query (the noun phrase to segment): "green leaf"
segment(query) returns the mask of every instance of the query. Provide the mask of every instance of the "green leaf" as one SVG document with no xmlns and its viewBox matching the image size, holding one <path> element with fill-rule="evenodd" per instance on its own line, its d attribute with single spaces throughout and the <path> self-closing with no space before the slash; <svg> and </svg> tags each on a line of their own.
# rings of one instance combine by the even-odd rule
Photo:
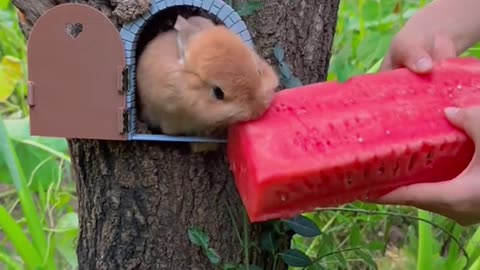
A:
<svg viewBox="0 0 480 270">
<path fill-rule="evenodd" d="M 304 269 L 307 270 L 326 270 L 326 268 L 325 268 L 321 265 L 317 263 L 316 263 L 314 264 L 313 264 L 309 266 L 306 268 Z"/>
<path fill-rule="evenodd" d="M 216 265 L 217 264 L 219 263 L 221 258 L 220 257 L 216 251 L 212 248 L 208 248 L 206 252 L 206 254 L 208 258 L 210 261 L 211 262 Z"/>
<path fill-rule="evenodd" d="M 230 263 L 227 263 L 223 265 L 222 270 L 237 270 L 238 268 L 238 266 Z"/>
<path fill-rule="evenodd" d="M 337 259 L 338 263 L 340 263 L 342 267 L 343 268 L 347 268 L 347 262 L 345 258 L 342 253 L 334 253 L 333 256 Z"/>
<path fill-rule="evenodd" d="M 31 269 L 42 266 L 42 259 L 40 255 L 30 242 L 27 237 L 22 230 L 22 229 L 4 207 L 0 205 L 0 227 L 5 235 L 11 242 L 17 252 L 23 260 L 24 263 Z"/>
<path fill-rule="evenodd" d="M 260 240 L 260 243 L 264 250 L 265 250 L 273 254 L 275 254 L 277 247 L 275 239 L 275 234 L 273 231 L 269 231 L 263 233 Z"/>
<path fill-rule="evenodd" d="M 2 117 L 0 115 L 0 156 L 2 156 L 8 168 L 17 192 L 28 227 L 30 233 L 35 247 L 39 251 L 41 258 L 47 258 L 47 269 L 56 269 L 53 263 L 53 258 L 49 256 L 47 257 L 48 252 L 47 247 L 48 247 L 45 235 L 31 194 L 27 186 L 27 183 L 21 165 L 8 134 Z"/>
<path fill-rule="evenodd" d="M 285 86 L 287 88 L 293 88 L 298 87 L 303 85 L 301 81 L 297 78 L 295 77 L 291 77 L 290 79 L 286 81 Z"/>
<path fill-rule="evenodd" d="M 188 228 L 188 236 L 190 240 L 193 244 L 204 248 L 207 249 L 209 244 L 209 238 L 205 233 L 198 229 L 194 228 L 190 228 L 189 230 Z"/>
<path fill-rule="evenodd" d="M 279 254 L 283 261 L 288 265 L 294 267 L 305 267 L 311 264 L 312 262 L 310 258 L 304 253 L 301 251 L 297 249 L 289 249 L 279 253 Z"/>
<path fill-rule="evenodd" d="M 263 270 L 263 268 L 259 267 L 260 266 L 250 264 L 249 266 L 248 264 L 248 268 L 244 265 L 238 265 L 240 266 L 236 269 L 241 270 Z"/>
<path fill-rule="evenodd" d="M 466 250 L 471 260 L 475 260 L 480 257 L 480 227 L 477 227 L 476 231 L 473 234 L 466 245 Z"/>
<path fill-rule="evenodd" d="M 431 225 L 419 220 L 418 223 L 418 234 L 419 238 L 417 256 L 418 259 L 417 264 L 417 270 L 429 269 L 434 256 L 433 247 L 433 240 L 434 242 L 432 227 Z M 430 221 L 433 219 L 431 213 L 424 210 L 418 209 L 418 217 Z"/>
<path fill-rule="evenodd" d="M 260 10 L 263 6 L 263 5 L 262 1 L 248 1 L 241 4 L 237 7 L 237 12 L 239 16 L 243 17 L 253 15 L 256 11 Z"/>
<path fill-rule="evenodd" d="M 285 223 L 296 233 L 302 236 L 307 237 L 313 237 L 317 236 L 321 234 L 321 232 L 317 224 L 310 219 L 302 215 L 297 215 L 297 216 L 289 220 L 284 220 Z"/>
<path fill-rule="evenodd" d="M 376 263 L 372 258 L 371 255 L 362 250 L 356 250 L 355 253 L 364 261 L 370 266 L 375 269 L 378 269 L 378 267 Z"/>
<path fill-rule="evenodd" d="M 67 155 L 68 151 L 68 145 L 65 139 L 44 137 L 32 137 L 30 134 L 30 130 L 29 117 L 18 119 L 7 119 L 4 121 L 8 132 L 11 139 L 17 142 L 30 145 L 38 148 L 44 151 L 54 155 L 59 158 L 65 159 L 66 161 L 70 162 L 70 157 Z"/>
<path fill-rule="evenodd" d="M 279 65 L 279 69 L 282 77 L 284 77 L 286 79 L 290 79 L 292 75 L 291 72 L 290 68 L 285 62 L 281 62 Z"/>
<path fill-rule="evenodd" d="M 9 6 L 10 2 L 10 0 L 0 0 L 0 9 L 4 10 Z"/>
<path fill-rule="evenodd" d="M 11 56 L 4 56 L 0 64 L 0 102 L 4 102 L 11 96 L 14 91 L 16 86 L 23 76 L 21 62 L 18 58 Z"/>
<path fill-rule="evenodd" d="M 42 187 L 48 187 L 54 181 L 58 180 L 58 162 L 55 158 L 63 159 L 70 163 L 70 158 L 68 155 L 68 146 L 65 139 L 38 137 L 30 137 L 29 118 L 23 118 L 21 119 L 13 119 L 5 120 L 5 124 L 7 131 L 17 153 L 17 155 L 21 157 L 23 174 L 30 180 L 31 176 L 32 185 L 30 188 L 33 190 L 38 190 Z M 7 166 L 3 159 L 0 159 L 0 182 L 8 184 L 13 183 L 12 177 L 8 172 Z"/>
<path fill-rule="evenodd" d="M 282 47 L 281 48 L 278 44 L 274 46 L 274 55 L 277 61 L 279 62 L 283 62 L 284 60 L 285 53 Z"/>
<path fill-rule="evenodd" d="M 351 227 L 350 241 L 350 245 L 353 246 L 357 246 L 360 244 L 361 238 L 360 232 L 359 228 L 357 224 L 353 224 L 352 229 Z"/>
<path fill-rule="evenodd" d="M 372 242 L 366 245 L 365 247 L 372 251 L 377 250 L 383 250 L 385 247 L 385 243 L 377 241 L 373 242 Z"/>
<path fill-rule="evenodd" d="M 58 221 L 56 228 L 55 239 L 56 247 L 57 251 L 61 254 L 70 265 L 74 269 L 78 267 L 78 263 L 76 252 L 76 240 L 79 234 L 79 227 L 78 216 L 75 212 L 71 212 L 62 216 Z"/>
</svg>

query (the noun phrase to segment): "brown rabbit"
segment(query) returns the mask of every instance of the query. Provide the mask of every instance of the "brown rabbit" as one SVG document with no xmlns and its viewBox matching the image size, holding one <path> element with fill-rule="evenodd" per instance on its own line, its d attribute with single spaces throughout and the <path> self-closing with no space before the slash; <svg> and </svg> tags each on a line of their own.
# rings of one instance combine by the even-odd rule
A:
<svg viewBox="0 0 480 270">
<path fill-rule="evenodd" d="M 173 29 L 160 34 L 148 44 L 139 59 L 137 69 L 137 90 L 140 107 L 140 119 L 152 128 L 160 128 L 164 134 L 179 135 L 208 136 L 225 129 L 233 123 L 254 119 L 261 116 L 270 104 L 279 82 L 277 75 L 271 66 L 243 42 L 241 38 L 224 26 L 216 25 L 208 19 L 196 17 L 185 18 L 178 16 Z"/>
</svg>

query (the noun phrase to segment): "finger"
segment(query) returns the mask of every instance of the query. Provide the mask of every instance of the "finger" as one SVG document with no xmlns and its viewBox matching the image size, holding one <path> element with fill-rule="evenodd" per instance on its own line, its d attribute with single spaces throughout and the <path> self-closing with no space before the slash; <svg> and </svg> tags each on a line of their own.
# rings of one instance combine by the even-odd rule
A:
<svg viewBox="0 0 480 270">
<path fill-rule="evenodd" d="M 476 142 L 477 146 L 480 142 L 480 106 L 474 106 L 476 107 L 463 108 L 459 108 L 453 107 L 445 108 L 445 115 L 451 124 L 455 126 L 460 129 L 464 130 L 470 138 Z"/>
<path fill-rule="evenodd" d="M 420 42 L 413 42 L 409 40 L 407 41 L 397 41 L 392 49 L 392 62 L 393 66 L 397 65 L 406 67 L 412 71 L 418 73 L 427 73 L 431 71 L 433 66 L 433 61 L 428 51 L 421 46 Z"/>
<path fill-rule="evenodd" d="M 434 47 L 432 51 L 432 57 L 434 62 L 437 62 L 445 59 L 452 58 L 456 57 L 457 53 L 456 52 L 455 46 L 450 38 L 448 38 L 442 35 L 436 35 L 434 43 Z"/>
<path fill-rule="evenodd" d="M 379 71 L 386 71 L 394 69 L 394 68 L 391 61 L 390 56 L 388 53 L 384 58 L 384 59 L 381 64 Z"/>
<path fill-rule="evenodd" d="M 434 209 L 430 206 L 436 206 L 436 208 L 448 208 L 450 199 L 449 196 L 455 196 L 453 190 L 456 189 L 452 181 L 445 181 L 443 182 L 414 184 L 400 187 L 374 201 L 380 204 L 385 204 L 406 205 L 420 207 L 430 210 Z"/>
</svg>

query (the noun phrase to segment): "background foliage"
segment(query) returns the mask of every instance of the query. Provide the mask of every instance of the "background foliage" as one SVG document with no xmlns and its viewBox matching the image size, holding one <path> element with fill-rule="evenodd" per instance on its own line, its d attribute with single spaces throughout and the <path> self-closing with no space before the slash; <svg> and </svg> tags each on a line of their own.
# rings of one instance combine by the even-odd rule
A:
<svg viewBox="0 0 480 270">
<path fill-rule="evenodd" d="M 24 98 L 26 91 L 26 42 L 18 26 L 17 12 L 9 0 L 0 0 L 0 269 L 32 269 L 37 265 L 46 265 L 48 269 L 77 269 L 75 250 L 78 233 L 77 200 L 74 183 L 70 170 L 70 159 L 65 139 L 29 137 L 28 110 Z M 462 269 L 466 261 L 459 247 L 449 234 L 458 239 L 469 255 L 471 269 L 480 269 L 480 259 L 475 261 L 479 255 L 480 230 L 475 226 L 463 228 L 442 217 L 414 209 L 401 207 L 388 207 L 355 203 L 336 210 L 305 214 L 313 223 L 301 219 L 286 224 L 296 232 L 290 251 L 275 253 L 278 258 L 290 264 L 299 266 L 309 263 L 308 269 L 428 269 L 449 270 Z M 328 79 L 343 81 L 354 75 L 362 74 L 375 69 L 388 48 L 390 40 L 412 14 L 430 1 L 416 1 L 342 0 Z M 187 232 L 193 244 L 202 248 L 213 263 L 217 263 L 220 259 L 217 253 L 208 246 L 208 237 L 195 228 Z M 248 4 L 237 8 L 244 17 L 261 8 L 261 1 L 252 1 Z M 301 83 L 288 70 L 282 78 L 290 87 Z M 408 215 L 423 218 L 445 228 L 447 232 L 428 224 L 408 217 Z M 267 248 L 273 248 L 271 238 L 265 237 L 260 245 Z M 473 47 L 465 53 L 479 57 L 479 47 Z M 282 52 L 278 48 L 274 51 L 278 59 Z"/>
</svg>

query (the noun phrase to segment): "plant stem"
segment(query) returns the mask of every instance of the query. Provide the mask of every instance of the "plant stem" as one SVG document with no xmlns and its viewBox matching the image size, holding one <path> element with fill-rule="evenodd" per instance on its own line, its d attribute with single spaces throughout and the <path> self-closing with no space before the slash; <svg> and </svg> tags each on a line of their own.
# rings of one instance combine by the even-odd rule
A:
<svg viewBox="0 0 480 270">
<path fill-rule="evenodd" d="M 318 247 L 321 243 L 321 236 L 318 236 L 313 239 L 305 253 L 308 256 L 313 256 L 313 252 L 315 252 Z M 324 232 L 332 225 L 339 213 L 337 212 L 336 212 L 323 227 L 321 230 L 322 234 Z"/>
<path fill-rule="evenodd" d="M 276 270 L 277 266 L 278 254 L 275 254 L 274 257 L 273 265 L 272 270 Z"/>
<path fill-rule="evenodd" d="M 325 207 L 317 212 L 326 211 L 330 211 L 349 212 L 360 213 L 370 215 L 378 215 L 391 216 L 407 218 L 422 221 L 431 225 L 439 229 L 444 233 L 448 235 L 449 237 L 455 241 L 455 242 L 461 249 L 466 258 L 466 263 L 463 269 L 467 269 L 470 260 L 469 255 L 465 249 L 461 244 L 458 239 L 453 236 L 449 231 L 442 227 L 434 223 L 429 219 L 427 219 L 410 215 L 398 213 L 369 210 L 359 209 L 355 209 L 332 207 Z"/>
<path fill-rule="evenodd" d="M 446 269 L 455 269 L 454 265 L 456 264 L 457 258 L 458 260 L 459 247 L 450 242 L 449 245 L 447 260 L 446 265 Z M 462 232 L 462 228 L 455 223 L 453 223 L 452 233 L 455 237 L 460 238 Z M 471 259 L 474 260 L 476 259 Z"/>
<path fill-rule="evenodd" d="M 234 228 L 235 233 L 241 245 L 243 245 L 242 239 L 235 220 L 232 213 L 231 208 L 229 203 L 227 201 L 226 207 L 227 205 L 227 208 L 232 224 Z"/>
<path fill-rule="evenodd" d="M 244 248 L 245 264 L 246 270 L 249 270 L 249 244 L 248 237 L 249 239 L 248 230 L 248 217 L 245 211 L 245 209 L 243 209 L 243 214 L 244 212 L 243 218 L 243 222 L 244 244 Z"/>
<path fill-rule="evenodd" d="M 20 143 L 26 144 L 40 149 L 56 157 L 67 161 L 70 163 L 71 163 L 71 159 L 69 155 L 64 154 L 60 152 L 50 148 L 46 146 L 31 140 L 26 139 L 24 140 L 19 140 Z"/>
<path fill-rule="evenodd" d="M 367 74 L 371 73 L 375 73 L 379 71 L 381 64 L 383 60 L 383 57 L 381 58 L 371 67 L 366 72 Z"/>
<path fill-rule="evenodd" d="M 4 192 L 0 193 L 0 199 L 4 199 L 2 198 L 7 197 L 16 193 L 16 190 L 14 189 L 10 190 L 8 190 Z"/>
<path fill-rule="evenodd" d="M 4 262 L 6 266 L 10 267 L 13 270 L 20 270 L 22 269 L 20 265 L 19 265 L 12 259 L 6 254 L 2 252 L 0 252 L 0 261 L 2 261 Z"/>
<path fill-rule="evenodd" d="M 351 251 L 363 249 L 363 247 L 354 247 L 352 248 L 348 248 L 334 251 L 330 252 L 327 253 L 320 256 L 313 260 L 309 266 L 315 263 L 316 263 L 322 259 L 328 256 L 334 255 L 339 253 Z M 307 266 L 306 266 L 302 268 L 302 270 L 306 269 Z"/>
</svg>

